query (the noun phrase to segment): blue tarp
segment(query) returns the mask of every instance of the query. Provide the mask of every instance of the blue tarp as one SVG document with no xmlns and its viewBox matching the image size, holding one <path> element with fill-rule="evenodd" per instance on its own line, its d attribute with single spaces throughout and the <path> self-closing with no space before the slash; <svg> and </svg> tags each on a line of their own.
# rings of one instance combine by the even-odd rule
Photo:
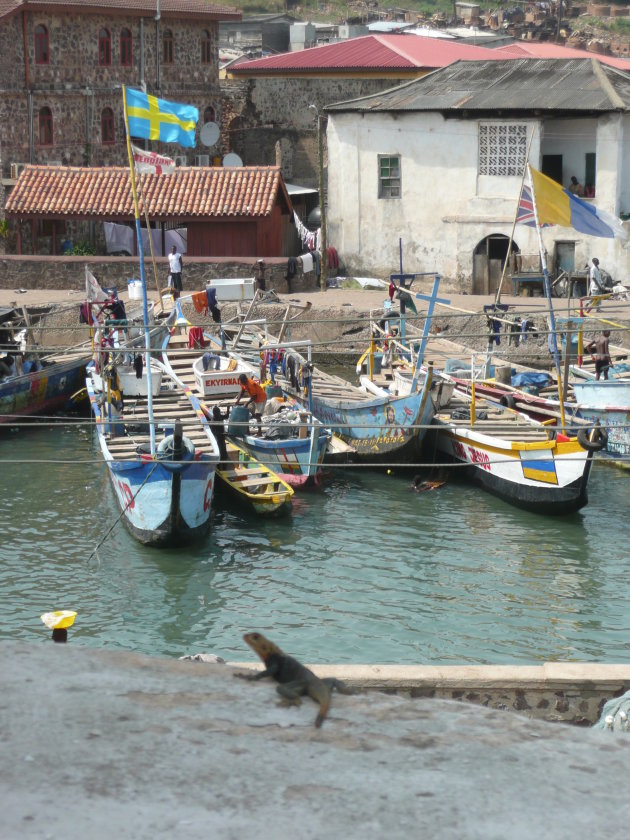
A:
<svg viewBox="0 0 630 840">
<path fill-rule="evenodd" d="M 526 386 L 532 386 L 536 388 L 541 388 L 551 384 L 553 380 L 548 374 L 543 372 L 539 373 L 535 372 L 525 372 L 521 373 L 517 373 L 511 377 L 511 383 L 513 387 L 520 388 Z"/>
</svg>

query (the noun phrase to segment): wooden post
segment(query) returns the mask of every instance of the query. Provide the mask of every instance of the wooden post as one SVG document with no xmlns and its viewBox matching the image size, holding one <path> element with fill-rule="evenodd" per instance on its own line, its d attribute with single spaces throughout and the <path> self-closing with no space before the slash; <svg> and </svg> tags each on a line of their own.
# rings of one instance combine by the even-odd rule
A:
<svg viewBox="0 0 630 840">
<path fill-rule="evenodd" d="M 327 271 L 327 251 L 326 218 L 324 180 L 323 151 L 323 130 L 322 126 L 323 118 L 318 108 L 317 115 L 318 157 L 319 181 L 320 213 L 321 226 L 320 263 L 320 287 L 322 291 L 326 291 Z"/>
</svg>

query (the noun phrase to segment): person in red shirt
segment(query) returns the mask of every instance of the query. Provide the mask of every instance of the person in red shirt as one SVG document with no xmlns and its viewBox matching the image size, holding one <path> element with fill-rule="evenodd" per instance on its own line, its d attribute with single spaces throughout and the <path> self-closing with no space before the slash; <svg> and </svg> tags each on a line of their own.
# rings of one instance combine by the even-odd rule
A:
<svg viewBox="0 0 630 840">
<path fill-rule="evenodd" d="M 234 404 L 239 405 L 242 398 L 247 394 L 249 398 L 246 403 L 246 406 L 250 411 L 257 421 L 259 435 L 262 435 L 262 427 L 261 423 L 262 415 L 267 399 L 266 393 L 259 383 L 252 379 L 250 379 L 244 374 L 240 374 L 239 379 L 241 390 L 239 395 Z"/>
</svg>

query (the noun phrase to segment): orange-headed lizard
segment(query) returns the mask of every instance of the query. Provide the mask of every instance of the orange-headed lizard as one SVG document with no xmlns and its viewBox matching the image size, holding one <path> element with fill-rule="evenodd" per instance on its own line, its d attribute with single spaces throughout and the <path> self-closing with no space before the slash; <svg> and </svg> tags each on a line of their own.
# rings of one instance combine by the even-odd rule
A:
<svg viewBox="0 0 630 840">
<path fill-rule="evenodd" d="M 285 653 L 260 633 L 252 632 L 244 635 L 243 639 L 263 661 L 265 669 L 254 674 L 239 674 L 243 679 L 257 680 L 267 677 L 272 677 L 278 682 L 277 691 L 289 705 L 300 705 L 302 696 L 306 694 L 319 704 L 319 712 L 315 721 L 315 727 L 321 727 L 330 707 L 332 689 L 347 691 L 344 684 L 334 679 L 321 679 L 299 662 Z"/>
</svg>

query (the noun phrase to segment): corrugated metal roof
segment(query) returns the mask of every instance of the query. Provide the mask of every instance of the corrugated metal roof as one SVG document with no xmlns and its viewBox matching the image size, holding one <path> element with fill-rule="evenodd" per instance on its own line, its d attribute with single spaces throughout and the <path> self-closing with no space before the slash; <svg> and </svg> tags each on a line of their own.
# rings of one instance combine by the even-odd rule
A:
<svg viewBox="0 0 630 840">
<path fill-rule="evenodd" d="M 0 19 L 21 10 L 69 12 L 76 13 L 79 9 L 84 13 L 110 14 L 114 12 L 127 12 L 132 15 L 145 14 L 154 17 L 156 10 L 156 0 L 0 0 Z M 232 7 L 216 5 L 199 0 L 161 0 L 160 9 L 163 16 L 171 18 L 176 15 L 181 18 L 202 18 L 210 20 L 240 20 L 242 16 L 240 11 Z"/>
<path fill-rule="evenodd" d="M 142 189 L 150 219 L 180 218 L 255 217 L 270 215 L 279 197 L 290 207 L 278 166 L 262 167 L 180 167 L 172 175 L 144 175 L 142 181 Z M 6 202 L 5 214 L 15 217 L 39 216 L 58 217 L 99 217 L 105 219 L 132 219 L 134 215 L 129 170 L 123 167 L 87 167 L 25 166 Z"/>
<path fill-rule="evenodd" d="M 556 44 L 550 42 L 522 41 L 517 43 L 504 45 L 494 49 L 499 58 L 524 58 L 528 57 L 545 59 L 595 58 L 604 64 L 630 72 L 630 59 L 600 54 Z"/>
<path fill-rule="evenodd" d="M 274 73 L 315 71 L 319 72 L 399 69 L 404 70 L 441 68 L 457 60 L 489 60 L 493 58 L 493 51 L 485 48 L 413 35 L 395 34 L 362 36 L 339 42 L 241 63 L 230 70 L 236 75 L 254 75 Z"/>
<path fill-rule="evenodd" d="M 331 112 L 350 111 L 557 111 L 580 113 L 627 110 L 630 105 L 630 75 L 608 66 L 602 66 L 595 58 L 562 60 L 544 59 L 527 59 L 485 62 L 458 62 L 448 67 L 379 94 L 329 106 L 326 110 Z"/>
</svg>

